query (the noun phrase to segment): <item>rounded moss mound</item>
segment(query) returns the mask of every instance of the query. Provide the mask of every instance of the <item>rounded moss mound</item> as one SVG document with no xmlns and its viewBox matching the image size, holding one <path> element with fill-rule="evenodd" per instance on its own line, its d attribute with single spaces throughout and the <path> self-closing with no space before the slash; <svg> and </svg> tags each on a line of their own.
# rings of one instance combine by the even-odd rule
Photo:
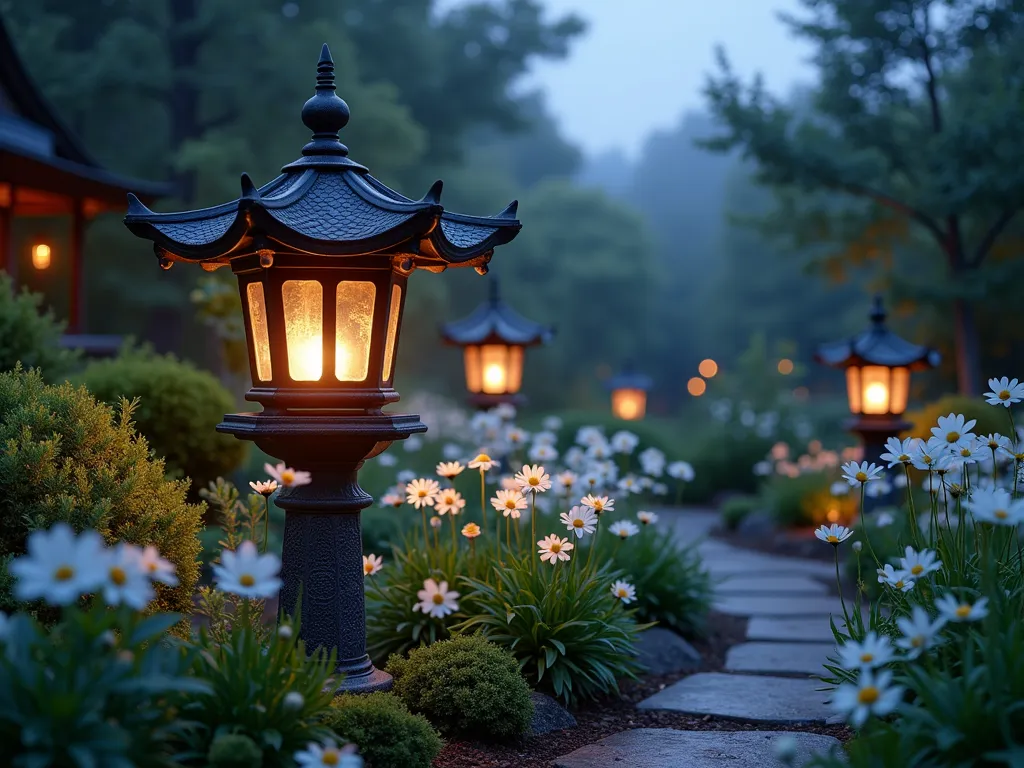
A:
<svg viewBox="0 0 1024 768">
<path fill-rule="evenodd" d="M 411 711 L 425 715 L 444 735 L 482 740 L 508 740 L 522 735 L 528 730 L 533 716 L 533 705 L 528 684 L 521 674 L 515 657 L 508 651 L 488 641 L 481 635 L 457 637 L 410 651 L 408 658 L 392 654 L 386 670 L 394 676 L 395 693 L 406 703 Z"/>
<path fill-rule="evenodd" d="M 339 742 L 355 744 L 360 754 L 371 768 L 428 768 L 441 749 L 442 743 L 436 731 L 423 716 L 411 714 L 399 698 L 390 693 L 377 692 L 366 695 L 342 695 L 335 698 L 323 722 L 337 734 Z"/>
<path fill-rule="evenodd" d="M 28 533 L 64 520 L 76 530 L 95 527 L 109 542 L 124 541 L 142 546 L 152 544 L 176 566 L 180 585 L 174 589 L 157 584 L 157 609 L 190 614 L 193 594 L 199 574 L 199 530 L 203 507 L 186 503 L 187 482 L 165 480 L 163 461 L 151 458 L 147 442 L 135 432 L 127 403 L 117 412 L 95 400 L 86 389 L 65 383 L 56 387 L 45 384 L 37 371 L 24 371 L 19 366 L 10 372 L 0 373 L 0 573 L 6 573 L 5 560 L 24 552 Z M 0 608 L 9 611 L 16 607 L 8 583 L 0 583 Z"/>
<path fill-rule="evenodd" d="M 138 402 L 133 411 L 135 425 L 157 455 L 163 458 L 170 477 L 191 478 L 193 491 L 197 492 L 210 482 L 237 469 L 244 459 L 246 444 L 230 435 L 218 433 L 215 429 L 225 413 L 235 410 L 234 398 L 213 375 L 171 355 L 160 356 L 147 349 L 126 350 L 117 358 L 94 362 L 87 366 L 78 379 L 96 398 L 113 406 L 123 397 Z"/>
</svg>

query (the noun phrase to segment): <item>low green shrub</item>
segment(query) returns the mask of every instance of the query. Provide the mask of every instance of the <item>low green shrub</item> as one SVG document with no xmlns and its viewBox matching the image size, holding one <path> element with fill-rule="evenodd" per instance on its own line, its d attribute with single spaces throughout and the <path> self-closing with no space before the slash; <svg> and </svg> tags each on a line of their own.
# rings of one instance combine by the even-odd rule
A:
<svg viewBox="0 0 1024 768">
<path fill-rule="evenodd" d="M 394 676 L 395 693 L 404 701 L 411 711 L 425 715 L 444 735 L 482 740 L 508 740 L 522 735 L 528 730 L 533 714 L 530 689 L 523 677 L 513 654 L 478 635 L 456 637 L 412 650 L 407 657 L 392 655 L 386 670 Z"/>
<path fill-rule="evenodd" d="M 926 440 L 932 437 L 931 428 L 936 426 L 939 417 L 952 413 L 962 414 L 969 420 L 973 419 L 978 422 L 971 430 L 974 434 L 982 436 L 995 432 L 1010 434 L 1006 414 L 1001 408 L 995 408 L 986 404 L 984 400 L 960 395 L 947 395 L 920 408 L 906 413 L 906 418 L 913 426 L 904 436 L 918 437 Z"/>
<path fill-rule="evenodd" d="M 225 414 L 236 409 L 235 399 L 213 375 L 171 355 L 157 355 L 147 349 L 126 349 L 117 358 L 90 363 L 77 378 L 98 399 L 114 406 L 121 397 L 139 401 L 132 414 L 137 428 L 158 456 L 163 458 L 167 472 L 174 478 L 190 478 L 195 492 L 218 477 L 227 475 L 239 467 L 245 458 L 246 443 L 230 435 L 218 433 L 215 428 Z"/>
<path fill-rule="evenodd" d="M 724 528 L 729 531 L 735 531 L 748 516 L 759 509 L 761 502 L 757 496 L 743 495 L 735 495 L 726 499 L 720 506 L 720 514 Z"/>
<path fill-rule="evenodd" d="M 242 734 L 227 733 L 219 736 L 214 740 L 207 754 L 208 768 L 249 768 L 262 765 L 263 752 L 251 738 Z"/>
<path fill-rule="evenodd" d="M 76 530 L 95 527 L 108 542 L 123 541 L 142 546 L 153 544 L 175 567 L 180 584 L 175 588 L 157 585 L 156 609 L 189 615 L 199 572 L 197 535 L 204 507 L 186 503 L 187 483 L 166 480 L 162 459 L 151 459 L 147 442 L 134 431 L 131 408 L 124 403 L 117 412 L 95 400 L 85 389 L 65 383 L 55 387 L 44 383 L 39 373 L 18 369 L 0 374 L 0 529 L 0 563 L 24 552 L 28 533 L 64 520 Z M 17 608 L 8 583 L 0 583 L 0 609 L 8 611 Z"/>
<path fill-rule="evenodd" d="M 829 488 L 836 478 L 830 472 L 807 472 L 794 477 L 776 474 L 768 477 L 761 488 L 760 505 L 780 528 L 811 526 L 829 521 L 829 511 L 834 511 L 833 520 L 851 520 L 856 504 L 856 496 L 834 497 Z"/>
<path fill-rule="evenodd" d="M 685 545 L 670 531 L 644 527 L 640 533 L 621 542 L 608 535 L 601 540 L 601 552 L 606 551 L 613 564 L 636 589 L 636 601 L 629 606 L 635 610 L 636 620 L 643 622 L 656 622 L 690 638 L 698 637 L 703 634 L 712 599 L 711 578 L 705 569 L 697 547 Z"/>
<path fill-rule="evenodd" d="M 412 714 L 399 698 L 391 693 L 378 692 L 365 695 L 344 695 L 336 697 L 324 718 L 324 724 L 333 731 L 340 741 L 355 744 L 370 768 L 429 768 L 442 748 L 442 742 L 438 734 L 424 716 Z"/>
<path fill-rule="evenodd" d="M 47 381 L 58 381 L 71 371 L 79 356 L 60 347 L 60 338 L 64 331 L 64 324 L 56 320 L 52 311 L 41 312 L 43 297 L 24 288 L 19 292 L 15 290 L 13 281 L 7 273 L 0 271 L 0 371 L 11 371 L 20 362 L 25 369 L 38 368 Z"/>
<path fill-rule="evenodd" d="M 712 501 L 717 493 L 726 491 L 752 494 L 757 491 L 759 478 L 752 473 L 753 466 L 764 458 L 774 443 L 774 439 L 758 437 L 751 431 L 745 434 L 735 434 L 724 431 L 717 426 L 695 433 L 680 457 L 692 464 L 695 474 L 694 480 L 684 486 L 682 500 L 691 503 L 704 503 Z"/>
</svg>

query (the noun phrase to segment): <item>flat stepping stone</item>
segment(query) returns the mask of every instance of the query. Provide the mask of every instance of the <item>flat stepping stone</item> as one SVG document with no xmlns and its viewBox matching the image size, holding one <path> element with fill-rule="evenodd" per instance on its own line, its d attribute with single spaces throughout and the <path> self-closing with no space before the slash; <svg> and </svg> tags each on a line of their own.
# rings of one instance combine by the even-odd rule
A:
<svg viewBox="0 0 1024 768">
<path fill-rule="evenodd" d="M 766 577 L 734 576 L 723 581 L 715 590 L 717 595 L 822 595 L 827 594 L 828 588 L 823 582 L 802 576 L 782 576 Z"/>
<path fill-rule="evenodd" d="M 748 642 L 733 646 L 728 650 L 725 666 L 725 670 L 736 672 L 820 675 L 825 673 L 824 665 L 828 656 L 835 654 L 835 643 L 789 643 L 767 642 Z"/>
<path fill-rule="evenodd" d="M 737 720 L 784 724 L 823 723 L 833 712 L 826 703 L 828 692 L 817 690 L 823 684 L 818 680 L 764 676 L 714 673 L 698 673 L 685 678 L 639 703 L 638 708 L 675 711 L 693 715 L 704 715 Z"/>
<path fill-rule="evenodd" d="M 555 768 L 699 768 L 782 768 L 786 765 L 775 757 L 775 751 L 779 738 L 789 737 L 796 745 L 795 766 L 804 766 L 813 754 L 825 752 L 840 743 L 835 738 L 817 734 L 762 731 L 686 731 L 644 728 L 620 732 L 554 760 Z"/>
<path fill-rule="evenodd" d="M 771 559 L 738 552 L 721 553 L 714 551 L 703 552 L 706 570 L 715 575 L 733 575 L 780 576 L 784 575 L 811 576 L 821 578 L 834 578 L 833 568 L 811 561 L 801 561 L 793 559 Z"/>
<path fill-rule="evenodd" d="M 748 623 L 747 632 L 747 639 L 753 641 L 765 641 L 816 643 L 835 642 L 828 620 L 824 617 L 810 618 L 794 618 L 752 617 Z M 840 617 L 835 623 L 841 630 L 843 621 Z"/>
<path fill-rule="evenodd" d="M 742 617 L 763 616 L 790 616 L 823 617 L 827 627 L 827 617 L 834 615 L 842 619 L 842 610 L 840 601 L 837 597 L 825 596 L 749 596 L 725 595 L 715 599 L 713 606 L 714 610 L 730 615 Z"/>
</svg>

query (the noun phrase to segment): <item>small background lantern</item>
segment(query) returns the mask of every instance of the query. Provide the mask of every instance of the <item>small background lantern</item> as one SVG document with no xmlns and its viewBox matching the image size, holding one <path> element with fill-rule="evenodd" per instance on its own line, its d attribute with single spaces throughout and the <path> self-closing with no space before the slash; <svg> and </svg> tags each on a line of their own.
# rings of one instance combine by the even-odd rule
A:
<svg viewBox="0 0 1024 768">
<path fill-rule="evenodd" d="M 861 438 L 864 450 L 864 460 L 878 463 L 886 440 L 911 427 L 902 417 L 907 407 L 911 372 L 932 369 L 940 363 L 940 355 L 936 350 L 910 342 L 890 331 L 885 324 L 886 316 L 881 296 L 875 296 L 870 316 L 871 324 L 869 329 L 850 339 L 822 345 L 814 356 L 820 364 L 845 370 L 850 411 L 852 415 L 846 426 Z M 876 504 L 885 502 L 885 497 L 877 497 Z"/>
<path fill-rule="evenodd" d="M 632 363 L 627 361 L 620 373 L 612 377 L 606 384 L 611 393 L 611 408 L 613 414 L 616 418 L 629 421 L 642 420 L 646 414 L 647 394 L 652 388 L 653 383 L 650 377 L 636 371 Z"/>
<path fill-rule="evenodd" d="M 263 412 L 228 414 L 217 429 L 255 442 L 264 452 L 312 475 L 311 484 L 282 490 L 275 501 L 286 513 L 281 572 L 281 608 L 292 615 L 302 592 L 301 636 L 308 649 L 336 648 L 340 690 L 363 692 L 390 688 L 390 676 L 374 668 L 366 652 L 364 583 L 359 512 L 374 501 L 358 484 L 357 473 L 364 460 L 383 452 L 392 442 L 427 430 L 416 415 L 383 413 L 381 407 L 400 398 L 393 385 L 408 277 L 417 267 L 436 272 L 466 265 L 485 275 L 494 248 L 513 239 L 520 229 L 514 202 L 494 218 L 448 213 L 440 204 L 441 182 L 435 183 L 424 197 L 415 201 L 388 188 L 350 158 L 338 135 L 349 119 L 349 107 L 335 94 L 334 64 L 325 44 L 318 63 L 316 93 L 302 108 L 302 121 L 314 133 L 299 159 L 283 167 L 281 175 L 259 189 L 243 173 L 239 199 L 214 207 L 178 213 L 154 213 L 131 195 L 125 223 L 134 234 L 153 241 L 159 265 L 168 270 L 177 261 L 198 263 L 208 272 L 228 265 L 238 279 L 252 380 L 246 399 L 262 403 Z"/>
<path fill-rule="evenodd" d="M 519 392 L 521 387 L 525 347 L 547 343 L 554 334 L 554 329 L 532 321 L 522 316 L 501 299 L 498 278 L 492 274 L 488 301 L 480 305 L 468 317 L 442 325 L 440 332 L 444 343 L 463 348 L 466 384 L 471 404 L 484 410 L 501 403 L 520 405 L 526 400 Z"/>
</svg>

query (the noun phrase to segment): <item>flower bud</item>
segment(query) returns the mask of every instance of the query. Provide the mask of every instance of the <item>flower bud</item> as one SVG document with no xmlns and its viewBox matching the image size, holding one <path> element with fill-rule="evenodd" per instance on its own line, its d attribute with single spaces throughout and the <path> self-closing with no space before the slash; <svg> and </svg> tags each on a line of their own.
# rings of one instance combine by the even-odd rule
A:
<svg viewBox="0 0 1024 768">
<path fill-rule="evenodd" d="M 293 636 L 294 632 L 290 624 L 283 624 L 278 627 L 277 633 L 279 640 L 290 640 Z"/>
<path fill-rule="evenodd" d="M 855 541 L 852 545 L 853 551 L 859 553 L 862 551 L 863 545 L 861 541 Z"/>
<path fill-rule="evenodd" d="M 302 694 L 295 691 L 290 691 L 284 698 L 283 703 L 285 710 L 296 711 L 301 710 L 305 703 Z"/>
</svg>

